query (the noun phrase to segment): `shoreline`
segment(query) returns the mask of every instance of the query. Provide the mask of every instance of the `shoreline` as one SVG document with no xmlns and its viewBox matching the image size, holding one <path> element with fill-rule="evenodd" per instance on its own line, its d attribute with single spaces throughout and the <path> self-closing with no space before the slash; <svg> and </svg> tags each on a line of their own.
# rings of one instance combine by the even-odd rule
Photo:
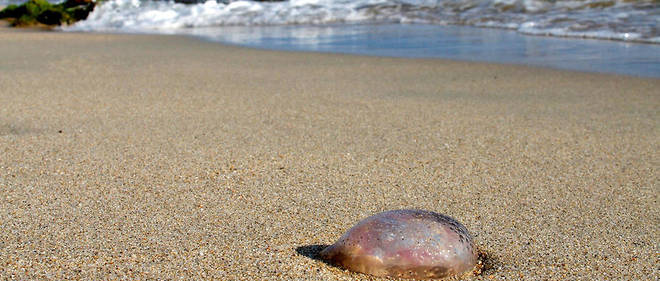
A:
<svg viewBox="0 0 660 281">
<path fill-rule="evenodd" d="M 192 36 L 209 42 L 267 50 L 294 51 L 360 55 L 380 57 L 436 59 L 506 64 L 511 65 L 524 65 L 585 72 L 620 74 L 639 77 L 660 78 L 660 60 L 656 59 L 655 53 L 660 46 L 619 41 L 524 35 L 512 30 L 480 28 L 467 26 L 442 26 L 419 24 L 364 24 L 358 25 L 305 26 L 223 27 L 214 28 L 186 29 L 171 32 L 175 34 Z M 362 34 L 374 33 L 379 35 L 366 39 Z M 115 31 L 110 33 L 127 34 Z"/>
<path fill-rule="evenodd" d="M 260 50 L 202 41 L 188 36 L 130 35 L 94 33 L 30 32 L 0 27 L 0 86 L 0 98 L 6 106 L 0 108 L 0 228 L 12 230 L 0 233 L 0 278 L 51 279 L 171 278 L 251 280 L 258 279 L 383 280 L 334 268 L 313 258 L 317 252 L 361 219 L 386 209 L 419 208 L 446 214 L 463 223 L 475 238 L 477 246 L 492 258 L 493 268 L 465 280 L 518 279 L 652 279 L 658 276 L 655 243 L 660 237 L 655 223 L 660 217 L 654 163 L 658 149 L 659 79 L 436 59 L 414 59 Z"/>
<path fill-rule="evenodd" d="M 263 51 L 295 53 L 324 54 L 363 58 L 392 59 L 427 61 L 438 61 L 482 65 L 497 65 L 505 67 L 518 67 L 580 74 L 590 74 L 612 76 L 618 76 L 645 79 L 660 79 L 660 73 L 654 76 L 650 74 L 634 74 L 618 73 L 603 71 L 587 70 L 569 69 L 553 66 L 545 66 L 528 64 L 511 62 L 498 62 L 479 60 L 468 60 L 457 58 L 429 57 L 405 57 L 390 55 L 379 55 L 361 54 L 346 52 L 318 51 L 310 50 L 286 49 L 280 49 L 265 47 L 249 46 L 231 42 L 217 41 L 199 36 L 179 34 L 134 34 L 137 35 L 176 36 L 190 37 L 194 39 L 221 45 Z M 106 33 L 121 35 L 127 33 Z M 545 37 L 540 35 L 529 35 L 532 36 Z M 633 43 L 636 44 L 649 44 L 647 43 Z M 568 37 L 564 39 L 576 39 Z M 601 41 L 600 39 L 588 39 Z"/>
</svg>

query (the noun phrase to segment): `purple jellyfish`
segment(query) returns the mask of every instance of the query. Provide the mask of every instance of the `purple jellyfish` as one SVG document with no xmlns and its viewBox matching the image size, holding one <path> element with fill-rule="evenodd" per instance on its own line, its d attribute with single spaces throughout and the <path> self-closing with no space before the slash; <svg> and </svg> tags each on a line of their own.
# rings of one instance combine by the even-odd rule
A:
<svg viewBox="0 0 660 281">
<path fill-rule="evenodd" d="M 465 227 L 454 219 L 448 216 L 424 210 L 393 210 L 380 213 L 364 219 L 345 233 L 337 242 L 320 252 L 320 257 L 330 263 L 352 271 L 381 276 L 422 279 L 435 278 L 441 278 L 461 274 L 476 267 L 478 255 L 471 237 Z"/>
</svg>

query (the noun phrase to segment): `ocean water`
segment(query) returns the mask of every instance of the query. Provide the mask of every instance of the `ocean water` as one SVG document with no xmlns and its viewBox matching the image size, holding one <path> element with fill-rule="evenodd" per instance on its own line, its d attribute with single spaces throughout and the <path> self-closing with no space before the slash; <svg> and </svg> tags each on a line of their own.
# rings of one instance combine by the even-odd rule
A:
<svg viewBox="0 0 660 281">
<path fill-rule="evenodd" d="M 207 40 L 256 48 L 281 50 L 325 52 L 379 56 L 418 58 L 440 58 L 458 60 L 530 65 L 560 69 L 593 72 L 610 73 L 660 78 L 660 44 L 644 44 L 605 40 L 593 40 L 540 36 L 528 36 L 509 30 L 482 28 L 463 26 L 443 26 L 424 24 L 371 24 L 345 25 L 275 26 L 254 26 L 250 27 L 238 26 L 187 29 L 183 34 L 197 36 Z"/>
<path fill-rule="evenodd" d="M 218 42 L 268 49 L 333 52 L 404 57 L 428 57 L 525 64 L 577 70 L 660 77 L 660 1 L 656 0 L 291 0 L 279 2 L 179 0 L 188 4 L 173 1 L 107 0 L 95 8 L 87 20 L 63 28 L 64 31 L 187 34 Z M 26 0 L 0 0 L 0 4 L 19 3 Z"/>
</svg>

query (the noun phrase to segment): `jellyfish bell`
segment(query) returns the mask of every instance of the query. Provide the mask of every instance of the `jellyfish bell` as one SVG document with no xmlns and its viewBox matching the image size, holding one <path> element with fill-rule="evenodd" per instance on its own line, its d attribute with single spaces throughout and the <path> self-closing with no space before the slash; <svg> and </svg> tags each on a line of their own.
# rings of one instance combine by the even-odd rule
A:
<svg viewBox="0 0 660 281">
<path fill-rule="evenodd" d="M 424 210 L 394 210 L 380 213 L 364 219 L 350 229 L 333 244 L 319 253 L 320 257 L 330 263 L 352 271 L 380 276 L 421 279 L 442 278 L 461 274 L 474 268 L 477 263 L 477 253 L 473 241 L 466 228 L 457 221 L 448 216 Z"/>
</svg>

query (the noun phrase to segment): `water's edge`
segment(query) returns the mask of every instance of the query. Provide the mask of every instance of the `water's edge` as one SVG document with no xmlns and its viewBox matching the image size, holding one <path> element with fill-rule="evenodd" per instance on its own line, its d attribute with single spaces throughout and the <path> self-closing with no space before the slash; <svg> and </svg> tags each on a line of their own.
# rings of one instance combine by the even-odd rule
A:
<svg viewBox="0 0 660 281">
<path fill-rule="evenodd" d="M 389 24 L 381 25 L 366 24 L 362 25 L 239 27 L 198 28 L 183 30 L 180 34 L 192 35 L 201 39 L 225 44 L 262 49 L 350 54 L 357 55 L 411 58 L 434 58 L 464 61 L 525 65 L 565 70 L 626 75 L 643 77 L 660 78 L 660 45 L 605 40 L 568 38 L 524 35 L 514 31 L 503 29 L 462 26 L 443 26 L 419 24 Z"/>
</svg>

